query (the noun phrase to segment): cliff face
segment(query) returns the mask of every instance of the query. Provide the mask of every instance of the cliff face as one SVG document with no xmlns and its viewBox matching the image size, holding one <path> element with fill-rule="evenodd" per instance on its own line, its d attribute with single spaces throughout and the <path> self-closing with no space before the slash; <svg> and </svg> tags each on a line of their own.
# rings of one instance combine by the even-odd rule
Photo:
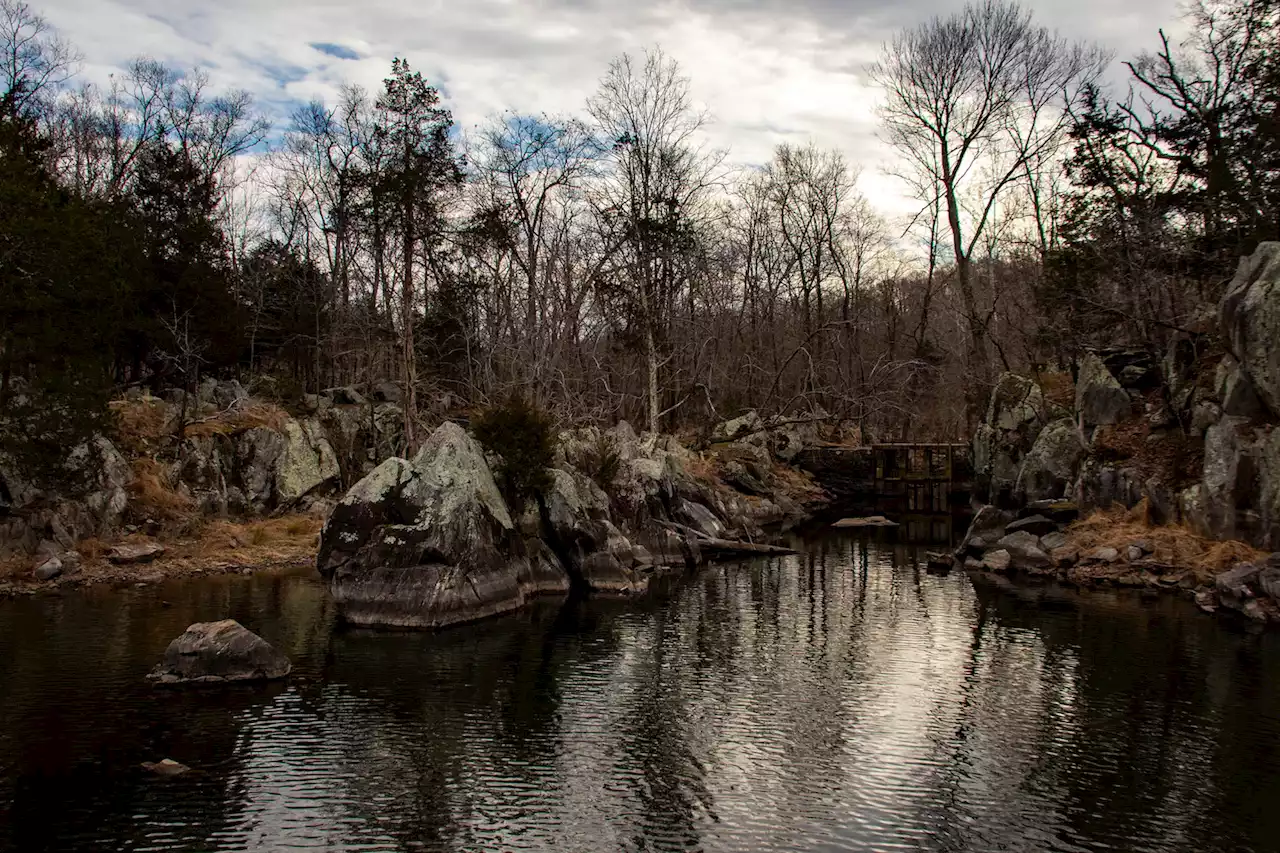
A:
<svg viewBox="0 0 1280 853">
<path fill-rule="evenodd" d="M 1280 550 L 1280 341 L 1280 243 L 1265 243 L 1242 262 L 1215 316 L 1202 331 L 1181 333 L 1164 355 L 1117 348 L 1089 352 L 1079 366 L 1073 393 L 1048 395 L 1032 378 L 1004 375 L 974 441 L 980 500 L 1013 508 L 1029 501 L 1066 498 L 1084 508 L 1131 507 L 1146 499 L 1157 522 L 1182 522 L 1201 535 L 1217 539 L 1239 539 L 1261 549 Z"/>
</svg>

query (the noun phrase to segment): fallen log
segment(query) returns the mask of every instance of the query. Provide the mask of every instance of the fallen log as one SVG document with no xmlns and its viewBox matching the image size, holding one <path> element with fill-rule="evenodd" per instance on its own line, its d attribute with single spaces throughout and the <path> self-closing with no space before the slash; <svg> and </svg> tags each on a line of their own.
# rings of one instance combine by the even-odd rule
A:
<svg viewBox="0 0 1280 853">
<path fill-rule="evenodd" d="M 698 544 L 704 551 L 715 552 L 717 556 L 736 556 L 740 555 L 759 556 L 781 556 L 798 554 L 796 550 L 787 547 L 713 538 L 703 538 L 698 540 Z"/>
</svg>

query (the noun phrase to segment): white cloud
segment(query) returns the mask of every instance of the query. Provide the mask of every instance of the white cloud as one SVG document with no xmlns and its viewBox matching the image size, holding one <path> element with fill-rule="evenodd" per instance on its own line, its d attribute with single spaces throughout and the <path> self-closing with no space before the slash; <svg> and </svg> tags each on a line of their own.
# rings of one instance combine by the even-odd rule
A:
<svg viewBox="0 0 1280 853">
<path fill-rule="evenodd" d="M 37 0 L 37 6 L 85 53 L 85 74 L 99 80 L 143 53 L 178 66 L 203 66 L 216 86 L 250 89 L 281 124 L 292 105 L 313 98 L 332 99 L 344 81 L 378 89 L 393 56 L 403 56 L 443 90 L 458 122 L 466 128 L 505 108 L 529 112 L 579 112 L 612 57 L 659 44 L 685 67 L 695 98 L 708 106 L 716 120 L 707 131 L 713 146 L 731 148 L 735 163 L 762 162 L 777 142 L 813 140 L 824 147 L 837 147 L 863 169 L 863 190 L 882 208 L 896 213 L 908 206 L 895 182 L 880 171 L 893 156 L 876 138 L 875 93 L 863 70 L 894 29 L 956 7 L 932 0 L 862 2 L 846 0 L 688 0 L 647 3 L 601 0 L 443 0 L 431 4 L 414 0 L 220 0 Z M 1036 18 L 1073 37 L 1098 40 L 1124 58 L 1151 44 L 1156 29 L 1176 18 L 1176 0 L 1141 0 L 1120 6 L 1112 0 L 1079 0 L 1070 4 L 1039 0 Z M 361 57 L 348 60 L 313 47 L 317 43 L 340 45 Z"/>
</svg>

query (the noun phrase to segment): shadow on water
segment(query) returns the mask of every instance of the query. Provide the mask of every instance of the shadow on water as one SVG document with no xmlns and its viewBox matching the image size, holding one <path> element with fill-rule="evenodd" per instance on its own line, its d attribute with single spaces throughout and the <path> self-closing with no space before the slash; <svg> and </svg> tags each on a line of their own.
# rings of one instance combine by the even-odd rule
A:
<svg viewBox="0 0 1280 853">
<path fill-rule="evenodd" d="M 550 602 L 518 615 L 438 634 L 338 631 L 324 587 L 307 575 L 216 578 L 152 588 L 0 603 L 0 848 L 19 850 L 677 850 L 1259 850 L 1280 848 L 1280 819 L 1269 806 L 1280 798 L 1280 650 L 1276 636 L 1232 634 L 1179 601 L 1015 586 L 980 577 L 926 575 L 923 545 L 898 533 L 873 537 L 812 534 L 799 556 L 723 566 L 670 582 L 642 601 Z M 296 664 L 288 684 L 208 692 L 156 690 L 142 680 L 169 640 L 191 621 L 237 617 L 287 652 Z M 137 764 L 163 756 L 192 765 L 193 773 L 166 780 L 148 776 Z"/>
</svg>

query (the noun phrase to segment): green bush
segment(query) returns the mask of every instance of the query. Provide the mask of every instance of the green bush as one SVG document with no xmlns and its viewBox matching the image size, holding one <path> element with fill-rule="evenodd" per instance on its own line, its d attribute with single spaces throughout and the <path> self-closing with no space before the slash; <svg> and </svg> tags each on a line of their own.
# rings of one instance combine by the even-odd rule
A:
<svg viewBox="0 0 1280 853">
<path fill-rule="evenodd" d="M 475 436 L 486 450 L 499 456 L 501 461 L 495 474 L 505 498 L 513 511 L 517 511 L 532 497 L 550 487 L 551 479 L 549 472 L 553 459 L 554 448 L 553 425 L 550 418 L 521 397 L 513 396 L 504 404 L 489 408 L 473 421 L 472 426 Z"/>
</svg>

